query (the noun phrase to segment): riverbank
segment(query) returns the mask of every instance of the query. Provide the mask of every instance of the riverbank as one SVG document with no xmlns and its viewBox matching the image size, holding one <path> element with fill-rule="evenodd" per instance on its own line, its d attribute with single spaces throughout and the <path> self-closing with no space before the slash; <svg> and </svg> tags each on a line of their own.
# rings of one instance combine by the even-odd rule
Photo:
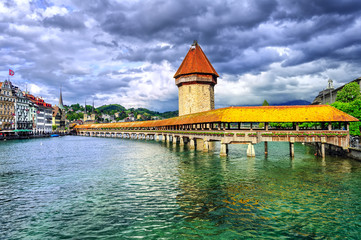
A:
<svg viewBox="0 0 361 240">
<path fill-rule="evenodd" d="M 48 134 L 40 134 L 32 135 L 34 134 L 22 135 L 1 135 L 0 137 L 0 141 L 15 140 L 27 139 L 40 138 L 46 138 L 51 137 L 52 134 L 56 134 L 60 136 L 64 136 L 69 134 L 67 133 L 50 133 Z"/>
</svg>

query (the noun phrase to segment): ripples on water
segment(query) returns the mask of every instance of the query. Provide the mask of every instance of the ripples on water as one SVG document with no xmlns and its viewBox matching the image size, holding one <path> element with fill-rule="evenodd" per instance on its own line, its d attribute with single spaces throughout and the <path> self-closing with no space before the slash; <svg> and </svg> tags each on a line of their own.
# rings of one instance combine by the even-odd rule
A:
<svg viewBox="0 0 361 240">
<path fill-rule="evenodd" d="M 325 160 L 314 157 L 312 148 L 296 144 L 295 160 L 289 160 L 287 143 L 269 143 L 269 156 L 265 158 L 262 144 L 256 145 L 256 158 L 246 158 L 246 145 L 230 145 L 230 155 L 226 158 L 219 158 L 219 145 L 214 152 L 207 153 L 188 151 L 159 142 L 139 140 L 92 138 L 68 136 L 69 137 L 0 142 L 0 239 L 121 239 L 134 238 L 157 239 L 245 239 L 249 238 L 268 239 L 359 239 L 361 230 L 361 164 L 356 161 L 328 156 Z"/>
</svg>

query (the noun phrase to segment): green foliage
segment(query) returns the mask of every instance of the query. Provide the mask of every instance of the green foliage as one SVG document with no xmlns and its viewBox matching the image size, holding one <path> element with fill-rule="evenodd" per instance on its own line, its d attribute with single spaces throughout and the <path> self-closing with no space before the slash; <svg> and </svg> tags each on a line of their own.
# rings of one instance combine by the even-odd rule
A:
<svg viewBox="0 0 361 240">
<path fill-rule="evenodd" d="M 305 128 L 307 129 L 318 128 L 316 127 L 321 126 L 321 123 L 317 122 L 304 122 L 300 124 L 299 125 L 300 128 Z"/>
<path fill-rule="evenodd" d="M 287 128 L 291 128 L 293 127 L 293 123 L 287 122 L 277 123 L 273 122 L 268 124 L 270 125 L 268 126 L 275 127 Z"/>
<path fill-rule="evenodd" d="M 57 128 L 57 126 L 56 125 L 52 125 L 52 129 L 54 132 Z"/>
<path fill-rule="evenodd" d="M 265 99 L 262 105 L 263 106 L 269 106 L 269 104 Z"/>
<path fill-rule="evenodd" d="M 178 116 L 178 111 L 169 111 L 162 113 L 144 108 L 138 108 L 136 109 L 132 108 L 128 109 L 118 104 L 111 104 L 109 105 L 104 105 L 100 107 L 94 109 L 95 115 L 96 113 L 96 118 L 97 122 L 102 122 L 100 115 L 103 114 L 107 114 L 113 116 L 117 113 L 120 113 L 116 120 L 117 121 L 123 120 L 124 118 L 128 117 L 128 114 L 133 113 L 136 119 L 139 114 L 143 115 L 143 118 L 139 120 L 149 120 L 153 117 L 165 118 L 169 118 Z M 68 110 L 72 107 L 73 111 L 67 111 L 67 119 L 71 121 L 81 119 L 83 119 L 84 113 L 84 107 L 78 103 L 70 106 Z M 91 105 L 87 105 L 86 108 L 88 114 L 92 114 L 93 110 Z M 76 111 L 83 111 L 77 114 Z"/>
<path fill-rule="evenodd" d="M 115 112 L 117 112 L 121 112 L 126 110 L 126 108 L 118 104 L 111 104 L 107 105 L 103 105 L 103 106 L 97 108 L 98 111 L 99 109 L 99 111 L 107 114 L 111 114 L 112 111 L 114 111 L 113 116 Z"/>
<path fill-rule="evenodd" d="M 73 112 L 68 112 L 66 118 L 70 121 L 72 121 L 81 119 L 82 120 L 84 116 L 85 115 L 81 112 L 79 113 Z"/>
<path fill-rule="evenodd" d="M 332 106 L 350 115 L 359 119 L 361 119 L 361 99 L 357 99 L 351 102 L 335 102 L 330 106 Z M 350 134 L 353 135 L 360 135 L 360 131 L 361 123 L 359 122 L 351 122 L 350 125 Z"/>
<path fill-rule="evenodd" d="M 345 103 L 349 103 L 358 99 L 360 99 L 360 87 L 356 82 L 352 82 L 342 87 L 344 88 L 337 93 L 336 101 Z"/>
<path fill-rule="evenodd" d="M 77 110 L 84 111 L 84 107 L 78 103 L 77 104 L 73 104 L 69 107 L 73 109 L 73 111 L 79 111 Z"/>
</svg>

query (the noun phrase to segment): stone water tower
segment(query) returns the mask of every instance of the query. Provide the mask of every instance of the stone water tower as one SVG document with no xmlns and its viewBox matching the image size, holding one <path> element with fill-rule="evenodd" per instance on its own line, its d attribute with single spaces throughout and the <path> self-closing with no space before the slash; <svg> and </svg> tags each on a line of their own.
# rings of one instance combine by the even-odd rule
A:
<svg viewBox="0 0 361 240">
<path fill-rule="evenodd" d="M 202 50 L 195 40 L 191 47 L 179 68 L 174 76 L 177 87 L 178 85 L 179 95 L 179 116 L 211 110 L 215 108 L 214 103 L 214 87 L 217 83 L 217 79 L 219 76 Z"/>
</svg>

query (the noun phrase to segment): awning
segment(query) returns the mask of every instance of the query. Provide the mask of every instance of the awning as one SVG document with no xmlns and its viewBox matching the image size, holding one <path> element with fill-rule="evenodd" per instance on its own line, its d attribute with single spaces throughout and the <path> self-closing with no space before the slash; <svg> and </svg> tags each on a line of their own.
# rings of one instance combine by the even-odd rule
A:
<svg viewBox="0 0 361 240">
<path fill-rule="evenodd" d="M 32 132 L 32 130 L 26 129 L 15 129 L 17 130 L 13 130 L 13 132 Z"/>
</svg>

